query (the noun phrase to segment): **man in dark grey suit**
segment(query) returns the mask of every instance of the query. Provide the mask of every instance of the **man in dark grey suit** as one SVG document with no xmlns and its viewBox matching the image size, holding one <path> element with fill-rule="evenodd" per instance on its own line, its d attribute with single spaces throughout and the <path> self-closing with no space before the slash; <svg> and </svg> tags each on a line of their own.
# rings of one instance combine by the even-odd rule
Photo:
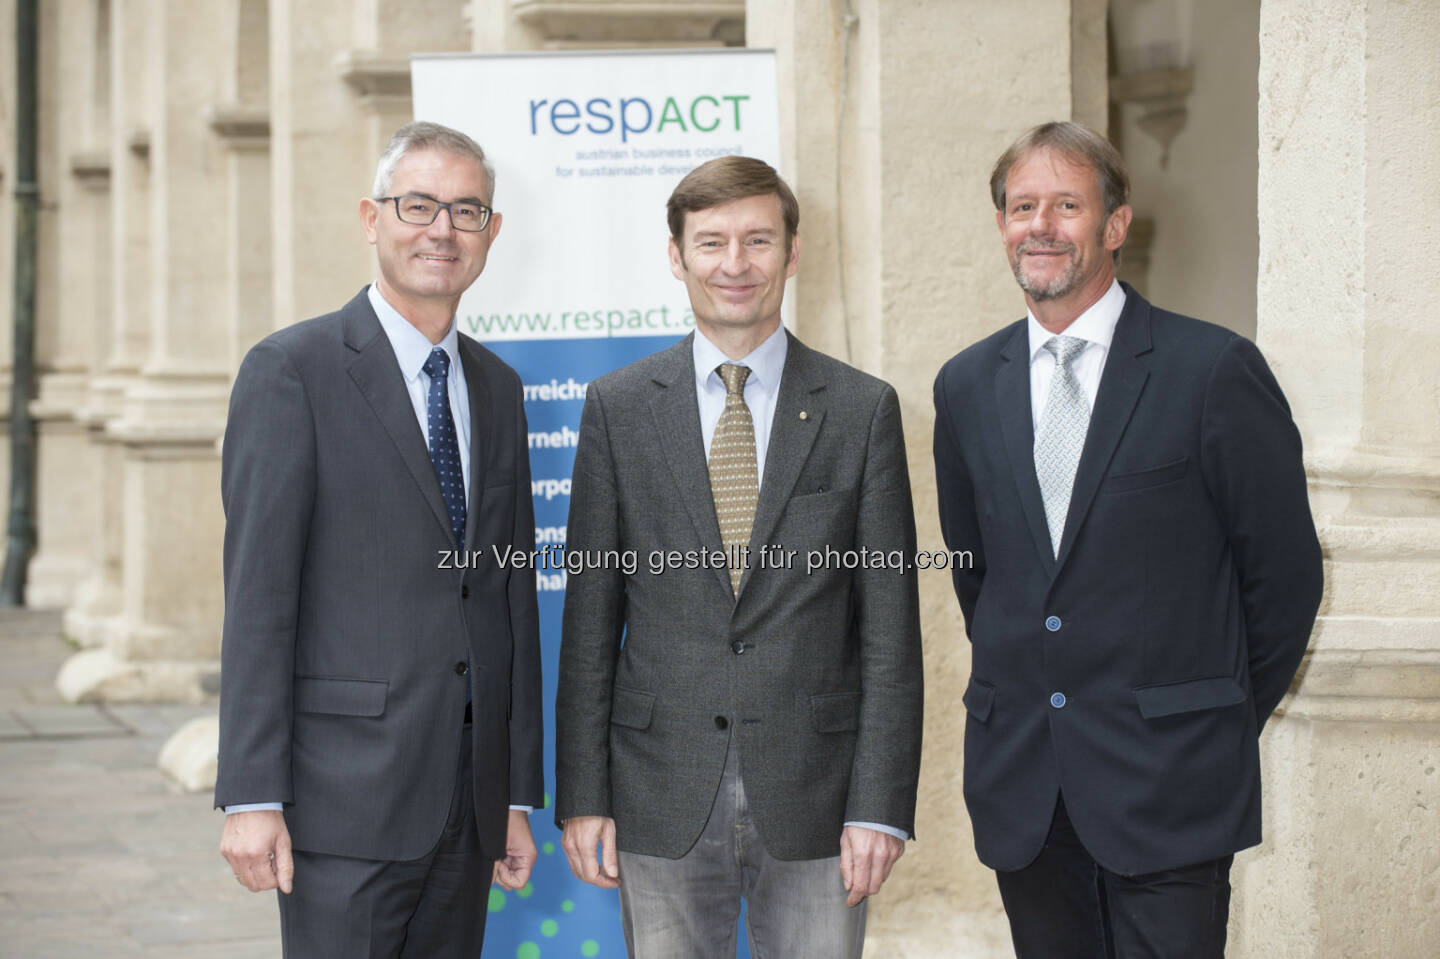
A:
<svg viewBox="0 0 1440 959">
<path fill-rule="evenodd" d="M 935 451 L 941 524 L 948 547 L 973 553 L 974 564 L 954 571 L 954 584 L 972 644 L 972 673 L 967 691 L 964 791 L 980 859 L 995 870 L 1019 958 L 1218 959 L 1224 952 L 1233 853 L 1262 839 L 1258 733 L 1284 694 L 1303 655 L 1321 596 L 1322 560 L 1308 503 L 1300 439 L 1283 394 L 1254 343 L 1228 330 L 1160 309 L 1115 279 L 1114 264 L 1130 223 L 1128 180 L 1120 156 L 1102 136 L 1073 123 L 1047 123 L 1028 132 L 999 159 L 990 180 L 997 224 L 1030 315 L 960 352 L 935 380 Z"/>
<path fill-rule="evenodd" d="M 540 663 L 534 573 L 454 560 L 454 551 L 533 550 L 533 518 L 521 384 L 512 369 L 454 328 L 459 297 L 480 274 L 502 218 L 491 210 L 494 177 L 479 146 L 460 132 L 419 122 L 398 131 L 379 163 L 372 197 L 360 200 L 361 226 L 378 253 L 379 279 L 337 312 L 278 331 L 249 351 L 234 385 L 223 451 L 222 493 L 227 516 L 219 771 L 214 801 L 227 812 L 221 849 L 241 883 L 253 891 L 278 888 L 285 955 L 296 959 L 413 956 L 475 959 L 480 954 L 490 882 L 523 887 L 535 857 L 526 808 L 543 803 Z"/>
<path fill-rule="evenodd" d="M 747 901 L 748 936 L 757 955 L 834 959 L 861 955 L 865 896 L 877 893 L 913 829 L 922 719 L 921 655 L 911 499 L 897 396 L 887 384 L 807 348 L 781 327 L 782 291 L 799 262 L 798 206 L 773 169 L 758 160 L 731 156 L 704 164 L 680 181 L 669 201 L 671 271 L 687 285 L 698 331 L 675 346 L 589 384 L 574 469 L 567 549 L 586 563 L 567 583 L 557 704 L 557 817 L 570 866 L 583 881 L 620 890 L 627 943 L 638 959 L 734 956 L 741 897 Z"/>
</svg>

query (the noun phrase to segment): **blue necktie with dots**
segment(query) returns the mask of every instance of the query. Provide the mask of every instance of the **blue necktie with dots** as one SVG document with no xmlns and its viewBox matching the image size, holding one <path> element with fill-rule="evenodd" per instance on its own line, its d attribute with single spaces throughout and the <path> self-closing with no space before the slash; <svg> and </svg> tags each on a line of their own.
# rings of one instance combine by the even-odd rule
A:
<svg viewBox="0 0 1440 959">
<path fill-rule="evenodd" d="M 465 486 L 456 433 L 448 396 L 448 376 L 450 357 L 441 347 L 434 347 L 422 368 L 430 380 L 427 401 L 427 413 L 430 455 L 446 506 L 457 548 L 463 548 L 466 519 L 466 501 Z"/>
<path fill-rule="evenodd" d="M 463 548 L 466 519 L 466 503 L 465 486 L 456 433 L 448 396 L 448 376 L 450 357 L 441 347 L 434 347 L 422 368 L 430 380 L 427 398 L 427 415 L 430 455 L 446 506 L 457 548 Z M 471 699 L 471 683 L 467 669 L 466 678 L 466 693 L 467 715 Z"/>
</svg>

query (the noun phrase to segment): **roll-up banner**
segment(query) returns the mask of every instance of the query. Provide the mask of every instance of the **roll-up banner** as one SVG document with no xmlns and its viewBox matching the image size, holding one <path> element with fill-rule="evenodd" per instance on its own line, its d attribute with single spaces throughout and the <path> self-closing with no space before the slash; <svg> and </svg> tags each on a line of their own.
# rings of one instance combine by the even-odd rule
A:
<svg viewBox="0 0 1440 959">
<path fill-rule="evenodd" d="M 504 218 L 483 275 L 462 298 L 457 318 L 460 331 L 485 343 L 518 371 L 524 384 L 536 522 L 537 568 L 545 692 L 547 786 L 554 786 L 554 704 L 566 571 L 563 558 L 572 466 L 586 386 L 591 379 L 672 344 L 695 327 L 685 288 L 668 269 L 665 202 L 680 177 L 710 158 L 738 153 L 763 159 L 780 170 L 774 51 L 718 50 L 415 56 L 411 61 L 414 116 L 463 130 L 483 146 L 496 172 L 495 206 Z M 529 886 L 517 892 L 491 889 L 485 954 L 505 959 L 625 956 L 617 893 L 589 886 L 572 877 L 548 809 L 530 817 L 540 852 Z M 748 958 L 742 930 L 740 955 Z"/>
</svg>

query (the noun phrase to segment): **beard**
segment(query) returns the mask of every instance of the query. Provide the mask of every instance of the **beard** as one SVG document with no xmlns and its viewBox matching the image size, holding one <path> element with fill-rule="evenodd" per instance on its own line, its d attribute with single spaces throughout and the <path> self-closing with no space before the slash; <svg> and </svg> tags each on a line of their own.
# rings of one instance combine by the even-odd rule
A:
<svg viewBox="0 0 1440 959">
<path fill-rule="evenodd" d="M 1079 285 L 1081 264 L 1077 248 L 1070 243 L 1048 243 L 1036 241 L 1026 241 L 1017 248 L 1013 268 L 1015 279 L 1024 292 L 1034 300 L 1040 302 L 1061 298 L 1069 294 Z M 1025 254 L 1038 251 L 1064 253 L 1070 258 L 1065 269 L 1045 280 L 1030 276 L 1025 270 L 1024 261 Z"/>
</svg>

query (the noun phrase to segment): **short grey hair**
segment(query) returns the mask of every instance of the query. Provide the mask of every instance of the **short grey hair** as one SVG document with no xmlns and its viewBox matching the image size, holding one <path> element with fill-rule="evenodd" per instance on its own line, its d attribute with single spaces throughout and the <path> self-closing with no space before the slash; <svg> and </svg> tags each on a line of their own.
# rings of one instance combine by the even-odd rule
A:
<svg viewBox="0 0 1440 959">
<path fill-rule="evenodd" d="M 378 163 L 371 196 L 377 200 L 388 195 L 394 172 L 401 158 L 411 150 L 436 149 L 474 159 L 484 169 L 488 182 L 490 195 L 487 199 L 493 201 L 495 182 L 495 172 L 482 147 L 465 133 L 440 124 L 426 121 L 415 121 L 399 128 L 389 142 Z"/>
</svg>

